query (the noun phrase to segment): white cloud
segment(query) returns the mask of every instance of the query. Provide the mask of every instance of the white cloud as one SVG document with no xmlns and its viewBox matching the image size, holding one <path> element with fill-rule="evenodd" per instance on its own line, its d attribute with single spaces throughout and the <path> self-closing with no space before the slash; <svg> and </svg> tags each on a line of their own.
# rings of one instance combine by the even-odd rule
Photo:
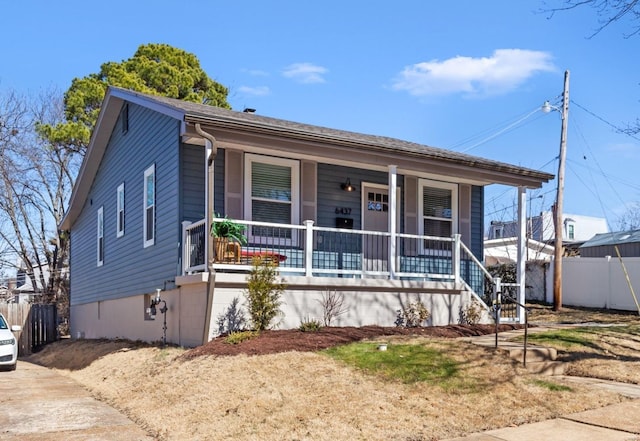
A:
<svg viewBox="0 0 640 441">
<path fill-rule="evenodd" d="M 457 93 L 461 92 L 470 95 L 493 95 L 505 93 L 515 89 L 536 73 L 556 70 L 550 54 L 546 52 L 518 49 L 498 49 L 489 57 L 474 58 L 470 57 L 458 56 L 443 61 L 435 60 L 415 64 L 406 67 L 397 77 L 394 81 L 393 88 L 397 90 L 405 90 L 414 96 L 441 95 Z"/>
<path fill-rule="evenodd" d="M 271 92 L 269 88 L 270 87 L 264 86 L 253 87 L 245 86 L 241 86 L 238 88 L 238 92 L 244 94 L 244 95 L 259 96 L 266 96 L 270 94 Z"/>
<path fill-rule="evenodd" d="M 309 84 L 314 83 L 324 83 L 325 81 L 323 75 L 329 71 L 326 68 L 309 63 L 295 63 L 286 67 L 282 72 L 283 76 L 293 79 L 301 83 Z"/>
</svg>

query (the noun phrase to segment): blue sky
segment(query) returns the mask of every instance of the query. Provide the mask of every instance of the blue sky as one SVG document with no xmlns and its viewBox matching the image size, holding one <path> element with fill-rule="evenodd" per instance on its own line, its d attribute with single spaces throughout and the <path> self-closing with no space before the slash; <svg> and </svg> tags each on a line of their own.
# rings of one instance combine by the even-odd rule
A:
<svg viewBox="0 0 640 441">
<path fill-rule="evenodd" d="M 129 59 L 141 44 L 166 43 L 195 54 L 209 76 L 230 88 L 229 101 L 236 111 L 251 106 L 261 115 L 371 134 L 389 136 L 557 173 L 561 121 L 559 112 L 544 114 L 537 110 L 546 99 L 559 104 L 565 69 L 571 72 L 565 201 L 565 213 L 606 217 L 613 228 L 626 205 L 640 200 L 640 182 L 637 169 L 640 157 L 640 139 L 618 134 L 610 125 L 624 127 L 640 116 L 640 73 L 638 58 L 640 37 L 623 38 L 632 25 L 622 22 L 589 39 L 598 24 L 596 12 L 586 7 L 548 17 L 543 0 L 432 1 L 326 0 L 313 2 L 290 0 L 252 1 L 113 1 L 96 3 L 72 0 L 61 2 L 26 0 L 4 4 L 0 38 L 3 43 L 0 90 L 13 89 L 30 94 L 53 86 L 66 91 L 72 80 L 98 71 L 101 63 Z M 509 220 L 514 214 L 515 191 L 496 186 L 486 189 L 486 219 Z M 532 212 L 549 209 L 555 197 L 555 181 L 531 194 Z M 560 0 L 548 0 L 548 4 L 560 4 Z"/>
</svg>

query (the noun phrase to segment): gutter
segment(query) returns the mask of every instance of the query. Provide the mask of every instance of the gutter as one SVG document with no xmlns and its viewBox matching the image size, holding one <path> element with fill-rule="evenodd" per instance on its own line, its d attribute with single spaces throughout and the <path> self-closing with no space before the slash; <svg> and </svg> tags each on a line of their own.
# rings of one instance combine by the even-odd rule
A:
<svg viewBox="0 0 640 441">
<path fill-rule="evenodd" d="M 211 217 L 214 210 L 214 167 L 213 163 L 217 153 L 216 140 L 214 136 L 202 130 L 200 124 L 196 123 L 194 126 L 196 131 L 205 141 L 206 156 L 205 191 L 206 208 L 205 217 L 205 225 L 208 230 L 211 224 Z M 206 242 L 205 260 L 209 273 L 207 280 L 207 301 L 202 344 L 208 343 L 211 332 L 211 324 L 213 300 L 215 285 L 215 271 L 212 265 L 213 260 L 213 241 L 209 239 L 207 234 L 205 234 Z"/>
</svg>

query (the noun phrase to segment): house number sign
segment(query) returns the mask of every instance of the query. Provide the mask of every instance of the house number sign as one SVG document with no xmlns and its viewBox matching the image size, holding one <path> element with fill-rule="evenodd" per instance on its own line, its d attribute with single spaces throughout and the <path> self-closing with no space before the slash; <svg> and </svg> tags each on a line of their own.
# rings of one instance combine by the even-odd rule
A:
<svg viewBox="0 0 640 441">
<path fill-rule="evenodd" d="M 336 207 L 335 209 L 335 213 L 337 214 L 350 215 L 352 210 L 350 207 Z"/>
</svg>

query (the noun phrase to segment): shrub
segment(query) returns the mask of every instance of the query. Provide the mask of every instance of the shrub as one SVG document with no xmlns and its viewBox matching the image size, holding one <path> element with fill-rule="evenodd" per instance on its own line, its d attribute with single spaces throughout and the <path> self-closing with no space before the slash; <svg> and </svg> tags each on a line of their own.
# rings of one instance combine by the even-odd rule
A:
<svg viewBox="0 0 640 441">
<path fill-rule="evenodd" d="M 414 327 L 419 327 L 432 316 L 428 308 L 420 301 L 418 300 L 410 303 L 407 307 L 403 307 L 397 311 L 397 317 L 395 323 L 397 326 Z"/>
<path fill-rule="evenodd" d="M 299 325 L 299 330 L 303 332 L 315 332 L 319 331 L 322 327 L 321 322 L 315 319 L 307 319 L 309 318 L 302 320 L 300 326 Z"/>
<path fill-rule="evenodd" d="M 247 279 L 247 289 L 245 293 L 247 301 L 247 307 L 253 329 L 260 331 L 270 329 L 273 321 L 280 313 L 280 307 L 282 303 L 280 298 L 285 288 L 285 284 L 276 282 L 277 274 L 276 265 L 270 258 L 262 258 L 258 256 L 253 258 L 252 263 L 252 268 Z"/>
<path fill-rule="evenodd" d="M 240 331 L 238 332 L 234 332 L 225 337 L 225 342 L 229 344 L 238 344 L 244 341 L 249 340 L 258 336 L 260 332 L 256 331 Z"/>
<path fill-rule="evenodd" d="M 461 304 L 459 311 L 459 324 L 474 325 L 480 322 L 482 315 L 482 309 L 477 302 L 472 300 L 471 302 L 464 307 Z"/>
<path fill-rule="evenodd" d="M 324 326 L 331 326 L 332 320 L 348 311 L 348 310 L 344 305 L 344 295 L 334 290 L 333 291 L 326 289 L 319 301 L 323 309 L 323 322 Z"/>
</svg>

